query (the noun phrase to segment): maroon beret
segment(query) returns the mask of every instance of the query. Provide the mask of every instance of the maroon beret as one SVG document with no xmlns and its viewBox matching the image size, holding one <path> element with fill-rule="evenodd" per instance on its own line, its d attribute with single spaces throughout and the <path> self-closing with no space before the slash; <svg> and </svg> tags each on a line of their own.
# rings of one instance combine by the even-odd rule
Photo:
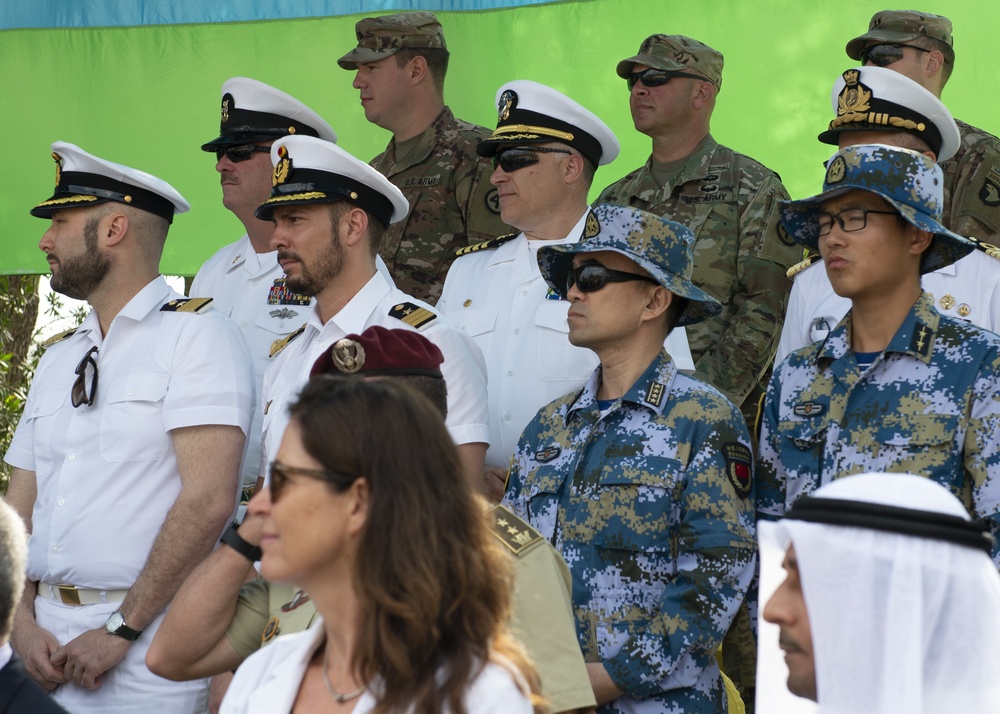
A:
<svg viewBox="0 0 1000 714">
<path fill-rule="evenodd" d="M 444 378 L 439 368 L 444 359 L 439 348 L 416 331 L 372 326 L 359 335 L 352 334 L 336 342 L 317 359 L 310 372 L 310 377 L 321 373 L 340 374 L 361 374 L 365 376 L 388 375 L 421 375 Z"/>
</svg>

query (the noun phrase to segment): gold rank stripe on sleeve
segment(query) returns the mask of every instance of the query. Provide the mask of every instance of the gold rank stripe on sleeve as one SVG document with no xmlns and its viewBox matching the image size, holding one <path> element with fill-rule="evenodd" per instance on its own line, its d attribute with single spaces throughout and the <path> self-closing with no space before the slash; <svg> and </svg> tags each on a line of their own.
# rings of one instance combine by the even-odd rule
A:
<svg viewBox="0 0 1000 714">
<path fill-rule="evenodd" d="M 495 238 L 472 245 L 460 248 L 455 251 L 456 256 L 461 256 L 498 247 L 515 238 L 520 234 L 509 234 Z"/>
<path fill-rule="evenodd" d="M 410 326 L 420 330 L 436 320 L 437 315 L 429 310 L 410 302 L 406 302 L 395 305 L 388 314 Z"/>
<path fill-rule="evenodd" d="M 273 358 L 281 352 L 291 342 L 304 332 L 306 324 L 304 324 L 283 338 L 278 339 L 273 342 L 270 349 L 269 357 Z"/>
<path fill-rule="evenodd" d="M 489 510 L 488 516 L 491 520 L 491 530 L 500 542 L 516 556 L 538 542 L 543 540 L 542 534 L 516 516 L 508 509 L 502 506 L 495 506 Z"/>
<path fill-rule="evenodd" d="M 65 340 L 74 335 L 78 328 L 73 328 L 60 333 L 59 333 L 48 338 L 42 342 L 41 346 L 44 350 L 60 342 Z"/>
<path fill-rule="evenodd" d="M 208 310 L 213 298 L 209 297 L 205 298 L 199 297 L 181 298 L 169 301 L 160 308 L 160 311 L 169 312 L 178 312 L 202 314 Z"/>
<path fill-rule="evenodd" d="M 797 275 L 821 259 L 820 254 L 813 254 L 808 256 L 800 262 L 794 265 L 786 271 L 786 277 L 792 279 Z"/>
</svg>

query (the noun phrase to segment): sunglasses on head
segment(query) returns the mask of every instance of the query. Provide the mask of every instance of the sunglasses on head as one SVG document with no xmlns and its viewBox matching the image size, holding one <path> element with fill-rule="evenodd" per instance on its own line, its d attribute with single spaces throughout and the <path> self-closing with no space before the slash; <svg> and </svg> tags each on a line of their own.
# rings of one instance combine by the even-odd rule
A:
<svg viewBox="0 0 1000 714">
<path fill-rule="evenodd" d="M 581 292 L 589 293 L 600 290 L 609 282 L 644 281 L 659 285 L 658 281 L 648 276 L 613 270 L 599 264 L 584 264 L 570 270 L 566 278 L 566 295 L 575 284 Z"/>
<path fill-rule="evenodd" d="M 539 153 L 554 153 L 571 154 L 572 152 L 564 149 L 545 147 L 515 147 L 508 149 L 504 149 L 494 156 L 492 161 L 494 170 L 499 166 L 508 174 L 539 162 Z"/>
<path fill-rule="evenodd" d="M 863 66 L 869 63 L 879 67 L 885 67 L 898 61 L 904 56 L 904 48 L 911 48 L 921 52 L 929 52 L 930 50 L 912 45 L 897 43 L 880 43 L 863 48 L 860 53 L 860 61 Z"/>
<path fill-rule="evenodd" d="M 220 161 L 224 154 L 232 163 L 239 163 L 250 159 L 254 153 L 270 153 L 272 147 L 253 144 L 245 144 L 241 145 L 233 145 L 217 148 L 215 152 L 218 160 Z"/>
<path fill-rule="evenodd" d="M 645 87 L 650 88 L 661 86 L 665 84 L 676 77 L 697 79 L 703 81 L 708 81 L 705 77 L 698 75 L 677 71 L 672 71 L 653 69 L 646 69 L 645 71 L 632 73 L 626 78 L 628 89 L 631 91 L 640 80 Z"/>
<path fill-rule="evenodd" d="M 91 406 L 94 402 L 98 385 L 98 368 L 95 356 L 98 352 L 98 347 L 94 346 L 87 352 L 75 368 L 76 379 L 71 387 L 71 404 L 75 409 L 83 405 Z M 92 367 L 93 372 L 88 386 L 87 367 Z"/>
</svg>

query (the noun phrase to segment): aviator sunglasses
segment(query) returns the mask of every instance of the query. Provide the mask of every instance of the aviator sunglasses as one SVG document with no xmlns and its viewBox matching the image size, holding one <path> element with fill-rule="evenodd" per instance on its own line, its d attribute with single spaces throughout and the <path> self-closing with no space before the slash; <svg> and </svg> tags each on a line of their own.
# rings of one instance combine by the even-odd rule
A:
<svg viewBox="0 0 1000 714">
<path fill-rule="evenodd" d="M 863 66 L 869 63 L 879 67 L 885 67 L 898 61 L 904 56 L 904 48 L 911 48 L 921 52 L 929 52 L 930 50 L 912 45 L 896 43 L 880 43 L 863 48 L 860 53 L 860 61 Z"/>
<path fill-rule="evenodd" d="M 641 72 L 632 73 L 626 78 L 628 89 L 631 91 L 640 80 L 647 89 L 664 85 L 672 79 L 677 77 L 697 79 L 703 81 L 708 81 L 705 77 L 698 75 L 677 71 L 670 71 L 654 69 L 647 69 Z"/>
<path fill-rule="evenodd" d="M 566 277 L 566 295 L 575 284 L 580 291 L 586 293 L 597 291 L 603 288 L 608 282 L 644 281 L 659 285 L 658 281 L 648 276 L 613 270 L 599 264 L 585 264 L 572 269 L 568 273 Z"/>
<path fill-rule="evenodd" d="M 499 166 L 508 174 L 539 162 L 539 153 L 556 153 L 571 154 L 572 152 L 564 149 L 545 147 L 514 147 L 500 152 L 493 157 L 492 162 L 494 170 Z"/>
<path fill-rule="evenodd" d="M 217 148 L 215 152 L 218 160 L 220 160 L 224 154 L 232 163 L 239 163 L 250 159 L 254 153 L 268 153 L 272 150 L 270 146 L 264 146 L 253 144 L 244 144 L 242 145 L 233 145 Z"/>
</svg>

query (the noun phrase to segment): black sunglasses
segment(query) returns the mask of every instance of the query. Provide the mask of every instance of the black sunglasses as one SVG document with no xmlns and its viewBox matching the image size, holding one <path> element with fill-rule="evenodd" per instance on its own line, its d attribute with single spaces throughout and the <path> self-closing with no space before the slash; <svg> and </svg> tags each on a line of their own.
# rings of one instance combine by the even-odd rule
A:
<svg viewBox="0 0 1000 714">
<path fill-rule="evenodd" d="M 95 356 L 98 352 L 98 347 L 94 346 L 87 352 L 75 368 L 76 379 L 73 384 L 71 391 L 71 402 L 73 407 L 77 408 L 83 405 L 92 406 L 96 397 L 98 382 L 98 368 Z M 88 387 L 86 374 L 88 365 L 93 368 L 93 374 Z"/>
<path fill-rule="evenodd" d="M 904 56 L 903 48 L 911 48 L 921 52 L 928 52 L 931 50 L 912 45 L 897 43 L 880 43 L 863 48 L 860 53 L 860 61 L 863 66 L 870 62 L 874 65 L 880 67 L 885 67 L 898 61 Z"/>
<path fill-rule="evenodd" d="M 641 72 L 632 73 L 626 78 L 628 89 L 631 91 L 637 83 L 641 81 L 644 86 L 648 88 L 656 87 L 664 85 L 672 79 L 677 77 L 697 79 L 703 81 L 709 81 L 703 76 L 677 71 L 670 71 L 654 69 L 647 69 Z"/>
<path fill-rule="evenodd" d="M 613 270 L 599 264 L 585 264 L 572 269 L 568 273 L 566 279 L 566 295 L 575 284 L 581 292 L 589 293 L 602 289 L 609 282 L 644 281 L 659 285 L 658 281 L 648 276 Z"/>
<path fill-rule="evenodd" d="M 337 490 L 344 490 L 356 479 L 344 474 L 326 469 L 311 469 L 288 466 L 276 461 L 272 461 L 269 466 L 270 480 L 269 486 L 271 502 L 277 502 L 289 480 L 289 476 L 300 476 L 324 481 L 335 484 Z"/>
<path fill-rule="evenodd" d="M 499 166 L 508 174 L 539 162 L 539 153 L 554 153 L 571 154 L 572 152 L 564 149 L 545 147 L 514 147 L 500 152 L 493 157 L 492 162 L 494 170 Z"/>
<path fill-rule="evenodd" d="M 253 144 L 244 144 L 242 145 L 233 145 L 217 148 L 215 152 L 219 161 L 224 154 L 232 163 L 239 163 L 251 159 L 254 153 L 270 153 L 272 147 Z"/>
</svg>

